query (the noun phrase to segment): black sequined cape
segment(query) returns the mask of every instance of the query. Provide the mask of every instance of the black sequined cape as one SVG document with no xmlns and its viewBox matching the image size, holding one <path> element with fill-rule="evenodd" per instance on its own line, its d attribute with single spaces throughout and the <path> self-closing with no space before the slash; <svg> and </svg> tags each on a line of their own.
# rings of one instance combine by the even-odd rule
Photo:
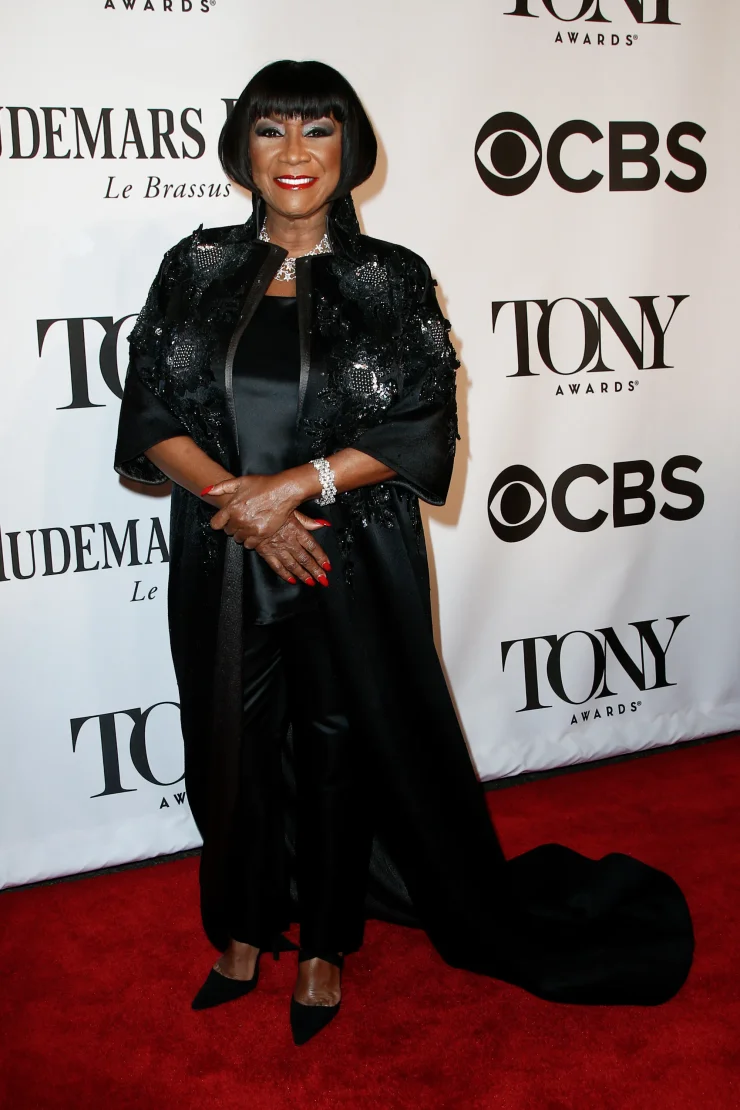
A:
<svg viewBox="0 0 740 1110">
<path fill-rule="evenodd" d="M 692 956 L 692 925 L 683 896 L 670 876 L 616 853 L 594 862 L 558 845 L 547 845 L 505 862 L 450 697 L 432 638 L 429 575 L 417 499 L 443 504 L 450 480 L 456 439 L 455 356 L 427 264 L 408 249 L 361 235 L 349 196 L 334 203 L 328 222 L 332 254 L 297 260 L 297 283 L 301 352 L 297 438 L 299 463 L 352 445 L 394 469 L 394 480 L 339 495 L 334 505 L 320 511 L 333 523 L 321 539 L 333 566 L 331 586 L 319 596 L 341 665 L 356 742 L 362 745 L 376 834 L 368 888 L 367 914 L 423 927 L 446 962 L 516 983 L 543 998 L 569 1002 L 654 1004 L 672 996 L 688 974 Z M 185 433 L 230 471 L 239 473 L 231 378 L 235 345 L 287 252 L 256 237 L 261 215 L 258 204 L 248 224 L 195 232 L 167 252 L 130 338 L 131 358 L 123 398 L 115 465 L 120 474 L 150 484 L 166 480 L 143 452 L 165 438 Z M 214 510 L 199 498 L 176 486 L 172 493 L 169 615 L 172 652 L 180 693 L 188 799 L 204 841 L 201 863 L 201 905 L 205 930 L 216 947 L 225 947 L 225 863 L 241 742 L 241 671 L 242 549 L 208 524 Z"/>
</svg>

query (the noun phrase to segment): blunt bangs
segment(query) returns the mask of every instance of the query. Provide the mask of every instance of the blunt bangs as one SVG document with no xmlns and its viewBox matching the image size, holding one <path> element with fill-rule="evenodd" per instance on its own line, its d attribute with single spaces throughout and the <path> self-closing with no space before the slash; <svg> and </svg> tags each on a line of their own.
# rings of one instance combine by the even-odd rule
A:
<svg viewBox="0 0 740 1110">
<path fill-rule="evenodd" d="M 254 76 L 243 91 L 222 129 L 218 148 L 221 164 L 228 177 L 254 193 L 258 191 L 252 179 L 249 152 L 249 136 L 254 123 L 260 118 L 273 115 L 285 118 L 315 119 L 330 115 L 342 124 L 342 153 L 340 179 L 334 196 L 339 197 L 347 194 L 370 176 L 374 168 L 377 155 L 377 142 L 371 124 L 355 90 L 338 71 L 321 62 L 283 60 L 269 64 Z"/>
</svg>

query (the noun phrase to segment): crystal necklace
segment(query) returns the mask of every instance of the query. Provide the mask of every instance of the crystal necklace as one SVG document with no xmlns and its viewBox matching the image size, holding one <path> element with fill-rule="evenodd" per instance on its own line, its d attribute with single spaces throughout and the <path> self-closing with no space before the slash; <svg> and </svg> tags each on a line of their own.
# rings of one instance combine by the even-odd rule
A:
<svg viewBox="0 0 740 1110">
<path fill-rule="evenodd" d="M 296 281 L 296 256 L 289 256 L 284 259 L 275 275 L 275 280 L 289 282 Z M 312 249 L 300 257 L 307 257 L 331 253 L 331 245 L 326 231 L 319 243 Z M 258 238 L 261 241 L 269 243 L 271 240 L 264 222 Z"/>
</svg>

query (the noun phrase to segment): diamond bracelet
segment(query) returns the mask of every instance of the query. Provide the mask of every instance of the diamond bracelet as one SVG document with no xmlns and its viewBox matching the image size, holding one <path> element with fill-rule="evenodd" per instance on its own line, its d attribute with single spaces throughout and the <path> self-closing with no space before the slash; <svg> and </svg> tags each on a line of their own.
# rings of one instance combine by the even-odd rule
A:
<svg viewBox="0 0 740 1110">
<path fill-rule="evenodd" d="M 316 468 L 322 488 L 322 493 L 320 498 L 316 499 L 321 506 L 333 504 L 337 494 L 337 489 L 334 483 L 335 476 L 327 459 L 323 457 L 315 459 L 311 460 L 312 465 Z"/>
</svg>

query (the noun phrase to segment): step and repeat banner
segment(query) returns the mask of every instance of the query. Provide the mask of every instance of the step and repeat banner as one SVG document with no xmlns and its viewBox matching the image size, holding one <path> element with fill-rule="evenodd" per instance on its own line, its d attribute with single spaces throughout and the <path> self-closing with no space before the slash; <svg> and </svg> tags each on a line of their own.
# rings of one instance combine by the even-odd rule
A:
<svg viewBox="0 0 740 1110">
<path fill-rule="evenodd" d="M 460 355 L 461 444 L 449 504 L 427 512 L 441 654 L 481 777 L 500 777 L 632 751 L 740 727 L 739 440 L 737 374 L 740 9 L 734 0 L 432 0 L 260 4 L 233 0 L 27 0 L 0 15 L 0 153 L 3 283 L 0 557 L 2 753 L 0 788 L 0 884 L 16 884 L 183 849 L 199 843 L 185 796 L 178 706 L 167 636 L 168 496 L 120 482 L 111 465 L 129 332 L 165 250 L 196 227 L 242 222 L 250 212 L 249 198 L 224 179 L 217 160 L 217 136 L 234 100 L 256 68 L 279 57 L 320 58 L 345 72 L 365 102 L 382 142 L 378 172 L 356 197 L 367 233 L 410 246 L 430 261 Z"/>
</svg>

